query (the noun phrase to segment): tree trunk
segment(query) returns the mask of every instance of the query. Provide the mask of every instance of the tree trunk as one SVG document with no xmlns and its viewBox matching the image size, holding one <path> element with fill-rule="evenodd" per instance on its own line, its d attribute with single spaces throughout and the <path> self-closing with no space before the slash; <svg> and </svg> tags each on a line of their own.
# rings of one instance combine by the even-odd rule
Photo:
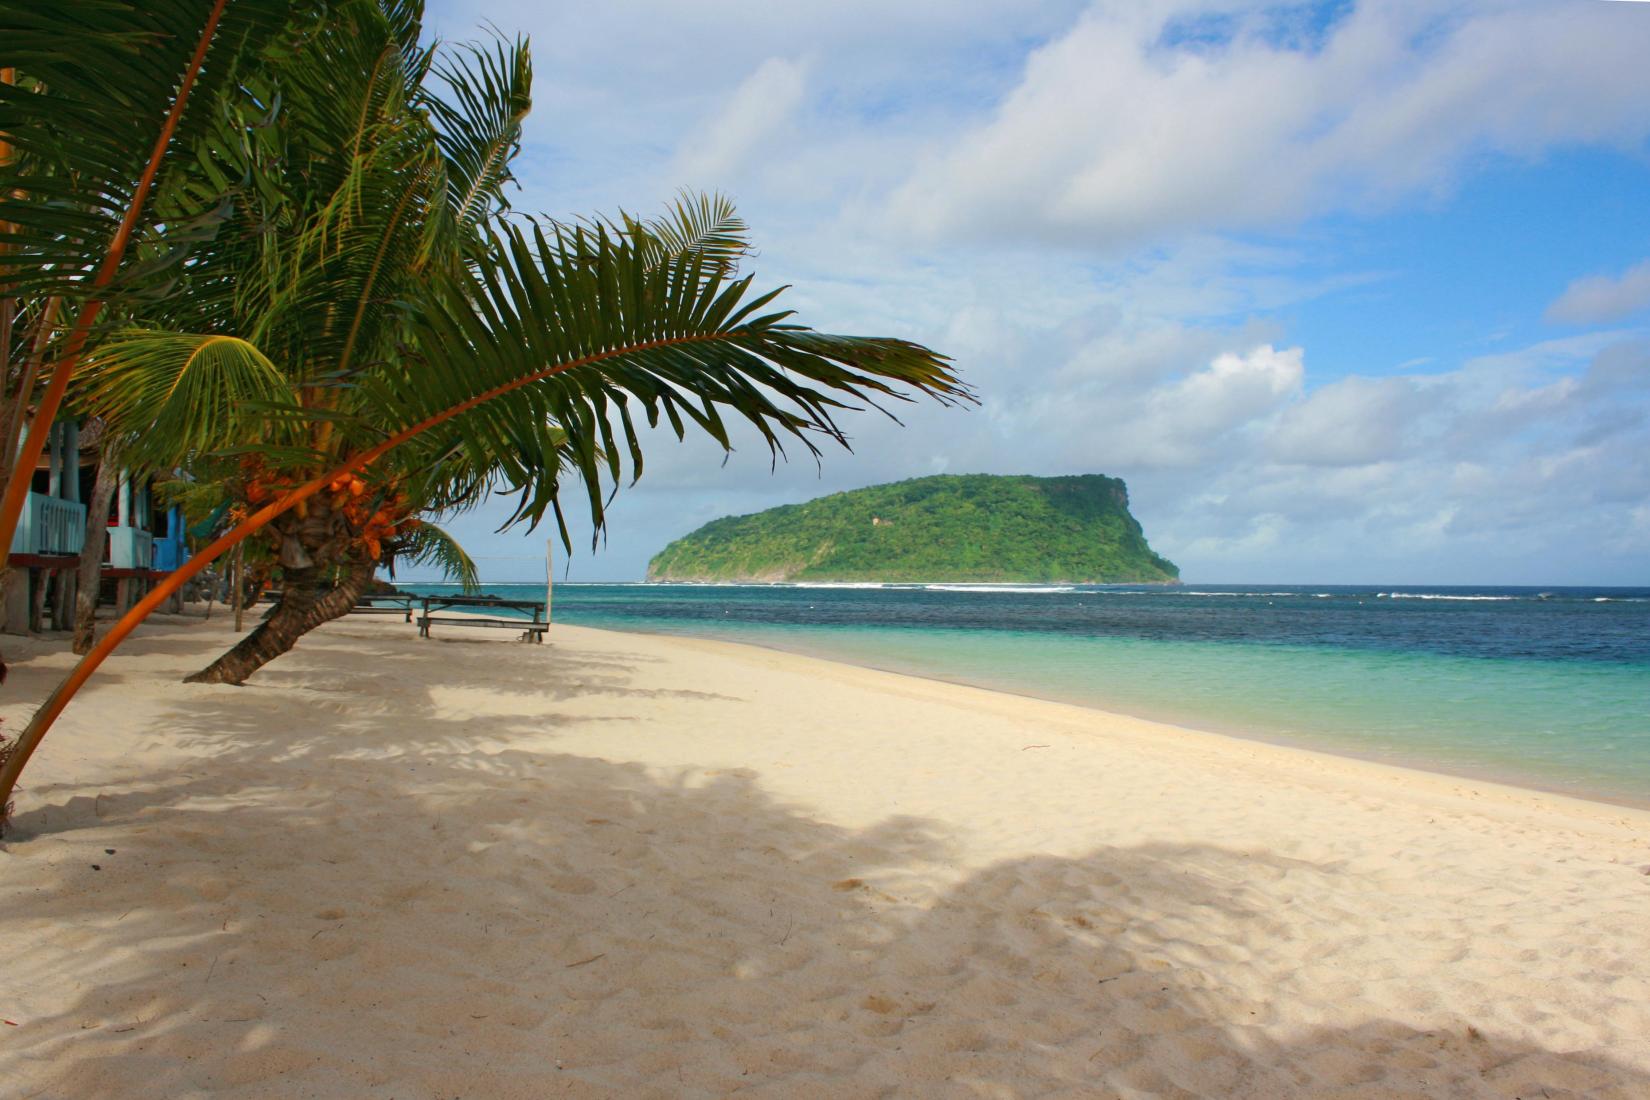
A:
<svg viewBox="0 0 1650 1100">
<path fill-rule="evenodd" d="M 265 664 L 290 650 L 301 636 L 327 622 L 342 616 L 351 610 L 372 579 L 376 562 L 368 560 L 347 563 L 344 576 L 336 587 L 328 590 L 321 586 L 327 567 L 319 566 L 285 570 L 284 589 L 279 603 L 257 628 L 206 668 L 186 678 L 186 682 L 242 684 L 253 673 Z"/>
<path fill-rule="evenodd" d="M 67 631 L 73 629 L 76 582 L 76 574 L 68 569 L 61 569 L 53 572 L 50 598 L 52 610 L 50 623 L 52 631 Z"/>
<path fill-rule="evenodd" d="M 119 471 L 119 446 L 105 439 L 88 507 L 86 534 L 79 561 L 74 624 L 73 652 L 82 655 L 90 651 L 95 639 L 96 611 L 101 583 L 101 563 L 107 541 L 108 512 L 118 483 Z"/>
</svg>

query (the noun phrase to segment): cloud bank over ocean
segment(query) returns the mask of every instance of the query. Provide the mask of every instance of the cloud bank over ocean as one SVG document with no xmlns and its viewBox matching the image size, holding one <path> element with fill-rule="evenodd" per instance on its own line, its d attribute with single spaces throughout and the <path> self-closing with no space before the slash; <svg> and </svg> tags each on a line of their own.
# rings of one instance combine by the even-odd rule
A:
<svg viewBox="0 0 1650 1100">
<path fill-rule="evenodd" d="M 754 227 L 759 281 L 796 284 L 788 303 L 819 328 L 918 338 L 954 356 L 985 402 L 971 414 L 902 405 L 903 428 L 872 414 L 848 422 L 856 453 L 779 465 L 752 439 L 725 464 L 715 447 L 657 439 L 641 485 L 621 491 L 606 549 L 574 559 L 575 579 L 636 578 L 652 551 L 709 518 L 891 479 L 946 472 L 1106 473 L 1126 478 L 1151 539 L 1193 579 L 1644 584 L 1650 552 L 1650 163 L 1650 5 L 1597 3 L 1341 4 L 1264 7 L 1232 3 L 796 4 L 777 9 L 728 0 L 687 9 L 663 2 L 544 10 L 526 3 L 436 4 L 442 34 L 461 38 L 480 17 L 531 32 L 540 79 L 517 203 L 558 214 L 652 208 L 682 185 L 728 191 Z M 489 534 L 503 511 L 464 518 L 456 526 L 493 577 L 529 576 L 539 540 Z"/>
</svg>

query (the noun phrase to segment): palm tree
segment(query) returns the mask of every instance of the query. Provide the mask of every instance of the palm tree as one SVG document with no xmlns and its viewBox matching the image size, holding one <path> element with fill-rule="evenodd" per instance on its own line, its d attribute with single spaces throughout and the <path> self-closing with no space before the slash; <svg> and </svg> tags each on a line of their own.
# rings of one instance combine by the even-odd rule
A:
<svg viewBox="0 0 1650 1100">
<path fill-rule="evenodd" d="M 375 2 L 339 5 L 294 35 L 300 44 L 279 50 L 263 74 L 282 102 L 272 141 L 281 156 L 254 164 L 235 194 L 235 214 L 186 273 L 174 309 L 107 339 L 88 366 L 83 400 L 142 441 L 133 458 L 161 467 L 227 447 L 255 449 L 227 481 L 239 504 L 258 506 L 284 487 L 303 482 L 401 422 L 416 386 L 450 376 L 446 397 L 465 397 L 485 357 L 507 348 L 539 350 L 557 341 L 600 318 L 559 316 L 556 302 L 507 303 L 471 332 L 447 329 L 505 276 L 532 270 L 521 258 L 562 250 L 550 263 L 595 271 L 613 262 L 615 241 L 645 273 L 692 260 L 696 279 L 727 274 L 744 251 L 743 224 L 722 198 L 683 198 L 665 217 L 641 221 L 625 216 L 580 227 L 500 224 L 504 187 L 528 102 L 530 69 L 524 44 L 499 42 L 443 56 L 419 44 L 417 24 L 389 19 Z M 387 542 L 414 537 L 420 514 L 470 500 L 496 482 L 523 493 L 514 519 L 532 524 L 556 507 L 559 469 L 573 465 L 600 525 L 602 473 L 619 478 L 621 446 L 613 435 L 603 394 L 604 411 L 517 403 L 508 415 L 492 412 L 485 437 L 454 424 L 378 466 L 372 479 L 351 476 L 272 525 L 267 534 L 282 571 L 281 602 L 255 631 L 192 680 L 237 683 L 292 646 L 303 633 L 349 610 L 368 583 Z M 757 380 L 678 370 L 671 383 L 701 401 L 666 400 L 730 446 L 717 405 L 752 411 L 764 426 L 773 407 Z M 770 369 L 765 377 L 809 407 L 780 421 L 813 427 L 830 406 Z M 650 381 L 636 397 L 648 401 L 661 385 Z M 623 448 L 639 457 L 633 429 Z M 646 312 L 646 298 L 624 308 Z M 531 278 L 512 287 L 531 294 Z"/>
<path fill-rule="evenodd" d="M 526 43 L 499 41 L 442 52 L 421 43 L 416 10 L 365 0 L 346 0 L 307 20 L 296 19 L 267 53 L 242 118 L 279 101 L 279 113 L 256 129 L 256 143 L 226 154 L 218 142 L 198 158 L 219 165 L 233 212 L 180 276 L 177 291 L 104 340 L 88 362 L 81 399 L 142 439 L 133 457 L 157 466 L 195 462 L 209 450 L 202 425 L 211 423 L 211 442 L 244 452 L 225 483 L 239 505 L 259 505 L 280 486 L 306 480 L 339 458 L 356 381 L 401 357 L 428 286 L 457 272 L 482 244 L 481 228 L 498 215 L 529 100 L 530 66 Z M 437 545 L 414 531 L 417 513 L 453 502 L 453 487 L 399 470 L 369 486 L 357 477 L 272 529 L 284 592 L 271 617 L 198 679 L 239 682 L 309 629 L 349 609 L 366 586 L 387 544 Z"/>
<path fill-rule="evenodd" d="M 778 456 L 789 441 L 817 454 L 824 440 L 847 444 L 836 414 L 918 390 L 946 403 L 970 399 L 941 356 L 904 340 L 823 335 L 796 324 L 735 267 L 744 250 L 743 227 L 725 201 L 684 198 L 668 216 L 644 223 L 624 216 L 578 223 L 498 216 L 522 98 L 525 50 L 475 48 L 448 69 L 420 48 L 404 7 L 345 0 L 297 33 L 302 49 L 276 38 L 267 68 L 236 85 L 257 104 L 280 93 L 283 114 L 266 126 L 224 125 L 240 144 L 206 138 L 198 159 L 224 180 L 241 180 L 235 209 L 177 277 L 181 290 L 98 343 L 79 400 L 136 441 L 137 457 L 161 465 L 179 458 L 241 464 L 229 482 L 249 515 L 143 600 L 100 641 L 36 713 L 0 772 L 0 806 L 45 731 L 85 679 L 145 615 L 218 555 L 254 533 L 271 533 L 293 600 L 208 672 L 236 683 L 338 608 L 319 583 L 326 574 L 366 575 L 385 551 L 417 540 L 416 516 L 495 488 L 517 495 L 513 521 L 534 524 L 552 513 L 566 538 L 559 497 L 564 474 L 578 481 L 599 530 L 608 489 L 642 472 L 641 424 L 666 426 L 680 439 L 692 426 L 732 449 L 731 422 L 749 424 Z M 350 160 L 339 164 L 337 133 L 354 134 Z M 452 93 L 438 98 L 425 88 L 430 73 Z"/>
</svg>

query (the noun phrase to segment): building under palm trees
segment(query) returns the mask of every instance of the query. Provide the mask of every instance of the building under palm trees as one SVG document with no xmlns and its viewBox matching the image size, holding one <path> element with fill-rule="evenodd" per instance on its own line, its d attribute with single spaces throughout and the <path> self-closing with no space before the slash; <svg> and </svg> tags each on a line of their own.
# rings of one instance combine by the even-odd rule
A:
<svg viewBox="0 0 1650 1100">
<path fill-rule="evenodd" d="M 47 451 L 34 472 L 33 484 L 7 559 L 3 629 L 14 633 L 71 628 L 78 570 L 87 532 L 88 505 L 97 475 L 100 450 L 96 431 L 82 432 L 79 424 L 61 420 L 51 429 Z M 177 568 L 189 557 L 182 509 L 157 503 L 152 478 L 121 472 L 105 521 L 107 536 L 101 558 L 102 599 L 123 610 L 137 600 L 156 579 Z"/>
</svg>

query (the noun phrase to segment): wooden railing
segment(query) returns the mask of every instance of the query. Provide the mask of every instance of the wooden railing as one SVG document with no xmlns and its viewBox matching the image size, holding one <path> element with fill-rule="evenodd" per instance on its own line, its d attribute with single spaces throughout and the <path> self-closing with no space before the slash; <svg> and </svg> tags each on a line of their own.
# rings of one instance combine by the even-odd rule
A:
<svg viewBox="0 0 1650 1100">
<path fill-rule="evenodd" d="M 85 543 L 86 508 L 84 504 L 30 491 L 10 550 L 12 554 L 65 556 L 78 554 Z"/>
</svg>

